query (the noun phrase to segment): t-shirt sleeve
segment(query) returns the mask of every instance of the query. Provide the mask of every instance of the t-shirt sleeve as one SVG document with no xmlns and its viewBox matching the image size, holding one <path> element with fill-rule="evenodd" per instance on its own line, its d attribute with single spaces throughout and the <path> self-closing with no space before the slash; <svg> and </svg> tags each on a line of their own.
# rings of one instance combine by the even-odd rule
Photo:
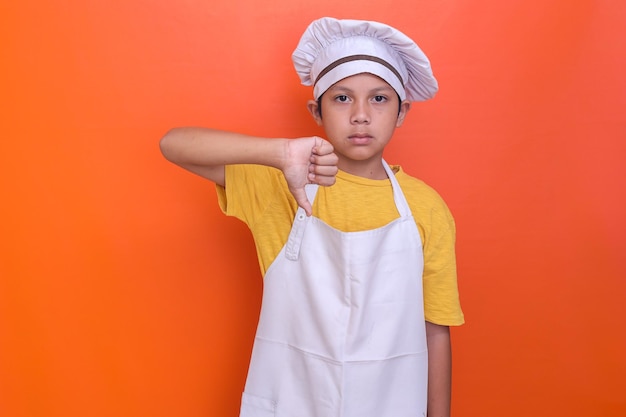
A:
<svg viewBox="0 0 626 417">
<path fill-rule="evenodd" d="M 282 174 L 276 169 L 258 165 L 226 165 L 225 170 L 225 186 L 216 185 L 218 203 L 221 209 L 226 215 L 235 217 L 241 220 L 249 226 L 253 224 L 269 207 L 275 197 L 275 190 L 280 189 L 277 183 L 282 180 Z"/>
<path fill-rule="evenodd" d="M 289 234 L 293 217 L 297 209 L 297 205 L 289 192 L 287 185 L 282 172 L 274 168 L 258 165 L 227 165 L 225 169 L 225 187 L 216 186 L 219 206 L 226 215 L 235 217 L 244 222 L 250 230 L 254 238 L 261 270 L 264 274 L 284 245 Z"/>
<path fill-rule="evenodd" d="M 460 304 L 457 279 L 457 271 L 455 247 L 456 235 L 456 228 L 454 220 L 447 206 L 440 197 L 435 200 L 436 204 L 431 208 L 430 217 L 424 229 L 424 272 L 423 276 L 425 319 L 431 323 L 450 326 L 457 326 L 464 323 L 464 316 Z"/>
</svg>

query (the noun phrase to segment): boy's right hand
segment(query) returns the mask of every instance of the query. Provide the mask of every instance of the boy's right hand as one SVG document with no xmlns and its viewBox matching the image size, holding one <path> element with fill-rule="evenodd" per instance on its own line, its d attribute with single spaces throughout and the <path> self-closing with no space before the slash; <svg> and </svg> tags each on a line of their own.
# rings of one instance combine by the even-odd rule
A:
<svg viewBox="0 0 626 417">
<path fill-rule="evenodd" d="M 307 137 L 305 138 L 292 139 L 286 141 L 284 161 L 282 167 L 282 171 L 288 185 L 289 189 L 299 206 L 305 210 L 306 214 L 310 216 L 312 212 L 311 202 L 309 202 L 305 192 L 305 184 L 317 184 L 323 186 L 329 186 L 334 184 L 336 175 L 338 171 L 338 158 L 334 151 L 333 146 L 327 141 L 319 137 Z"/>
</svg>

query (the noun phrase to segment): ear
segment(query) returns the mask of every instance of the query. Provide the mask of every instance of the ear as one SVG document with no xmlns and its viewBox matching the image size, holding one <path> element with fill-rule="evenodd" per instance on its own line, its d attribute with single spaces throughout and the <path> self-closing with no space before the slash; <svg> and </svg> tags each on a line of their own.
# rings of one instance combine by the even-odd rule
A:
<svg viewBox="0 0 626 417">
<path fill-rule="evenodd" d="M 313 100 L 309 100 L 307 103 L 307 108 L 310 113 L 317 124 L 319 126 L 323 125 L 322 124 L 322 120 L 321 115 L 319 111 L 319 105 L 317 101 Z"/>
<path fill-rule="evenodd" d="M 400 111 L 397 118 L 396 127 L 400 127 L 403 123 L 406 116 L 411 107 L 411 103 L 407 100 L 404 100 L 400 105 Z"/>
</svg>

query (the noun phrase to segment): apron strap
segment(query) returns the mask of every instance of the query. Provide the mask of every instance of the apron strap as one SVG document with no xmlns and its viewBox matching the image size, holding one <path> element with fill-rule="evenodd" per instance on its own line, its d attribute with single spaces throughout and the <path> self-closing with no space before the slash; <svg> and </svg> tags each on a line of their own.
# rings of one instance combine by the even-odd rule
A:
<svg viewBox="0 0 626 417">
<path fill-rule="evenodd" d="M 297 261 L 299 256 L 302 238 L 309 218 L 303 208 L 298 207 L 288 240 L 285 246 L 285 254 L 288 260 Z M 318 185 L 314 184 L 309 184 L 305 186 L 305 192 L 310 203 L 313 204 L 318 189 Z"/>
<path fill-rule="evenodd" d="M 393 171 L 383 158 L 382 162 L 389 179 L 392 185 L 394 200 L 397 209 L 401 217 L 406 217 L 412 215 L 409 205 L 402 191 Z"/>
</svg>

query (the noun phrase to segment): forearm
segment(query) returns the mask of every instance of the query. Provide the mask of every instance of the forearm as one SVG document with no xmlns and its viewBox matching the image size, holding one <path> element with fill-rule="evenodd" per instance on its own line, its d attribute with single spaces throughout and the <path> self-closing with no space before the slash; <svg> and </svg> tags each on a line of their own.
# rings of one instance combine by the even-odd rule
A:
<svg viewBox="0 0 626 417">
<path fill-rule="evenodd" d="M 184 127 L 172 129 L 160 140 L 160 147 L 163 155 L 170 161 L 190 171 L 194 172 L 223 186 L 224 166 L 231 164 L 260 164 L 280 168 L 285 158 L 286 139 L 269 139 L 256 137 L 235 133 L 203 128 Z"/>
<path fill-rule="evenodd" d="M 202 128 L 177 128 L 169 131 L 160 141 L 161 150 L 166 159 L 219 185 L 225 186 L 225 166 L 233 164 L 254 164 L 270 166 L 281 170 L 290 190 L 299 206 L 304 208 L 308 216 L 313 212 L 305 191 L 305 184 L 317 184 L 325 187 L 334 184 L 338 168 L 338 158 L 329 142 L 315 136 L 292 139 L 271 139 L 255 137 L 236 133 Z"/>
<path fill-rule="evenodd" d="M 451 349 L 449 328 L 446 326 L 441 326 L 426 322 L 426 327 L 428 351 L 428 409 L 427 413 L 428 417 L 450 417 L 451 390 Z"/>
</svg>

